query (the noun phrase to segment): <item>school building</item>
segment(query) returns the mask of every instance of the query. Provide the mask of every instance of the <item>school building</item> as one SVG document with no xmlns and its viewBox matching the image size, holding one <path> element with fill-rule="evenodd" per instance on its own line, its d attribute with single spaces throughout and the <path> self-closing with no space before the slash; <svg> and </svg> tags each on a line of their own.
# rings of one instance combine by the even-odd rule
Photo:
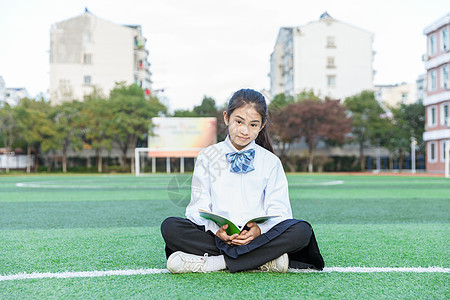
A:
<svg viewBox="0 0 450 300">
<path fill-rule="evenodd" d="M 449 117 L 450 95 L 449 69 L 450 59 L 450 43 L 449 39 L 450 19 L 450 12 L 446 15 L 425 28 L 423 32 L 427 39 L 427 52 L 423 58 L 427 75 L 427 83 L 426 96 L 424 99 L 424 105 L 426 108 L 426 119 L 425 132 L 423 136 L 426 146 L 426 168 L 428 172 L 435 173 L 444 173 L 445 167 L 445 158 L 446 148 L 450 146 L 450 121 Z"/>
<path fill-rule="evenodd" d="M 323 97 L 329 97 L 335 99 L 340 99 L 357 94 L 364 90 L 373 90 L 373 79 L 374 75 L 373 62 L 374 55 L 373 46 L 374 34 L 365 30 L 335 19 L 325 12 L 320 16 L 319 20 L 311 22 L 303 26 L 287 27 L 280 28 L 274 48 L 270 58 L 270 93 L 272 98 L 281 93 L 294 96 L 305 90 L 312 90 Z"/>
<path fill-rule="evenodd" d="M 145 48 L 146 40 L 143 36 L 141 25 L 119 25 L 95 16 L 86 9 L 84 13 L 73 18 L 59 22 L 53 25 L 50 31 L 50 84 L 49 88 L 50 100 L 51 104 L 57 104 L 75 99 L 83 101 L 84 97 L 92 93 L 94 87 L 98 88 L 106 95 L 115 87 L 115 83 L 123 81 L 129 84 L 135 83 L 144 89 L 150 91 L 152 82 L 148 59 L 149 51 Z"/>
</svg>

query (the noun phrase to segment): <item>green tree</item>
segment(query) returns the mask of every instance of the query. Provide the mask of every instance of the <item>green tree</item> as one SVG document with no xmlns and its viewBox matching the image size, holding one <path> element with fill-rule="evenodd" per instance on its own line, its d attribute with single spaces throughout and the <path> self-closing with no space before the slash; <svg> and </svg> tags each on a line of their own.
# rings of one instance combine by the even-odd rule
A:
<svg viewBox="0 0 450 300">
<path fill-rule="evenodd" d="M 173 116 L 174 117 L 197 117 L 197 114 L 194 112 L 189 110 L 185 110 L 179 109 L 181 110 L 175 110 Z"/>
<path fill-rule="evenodd" d="M 421 102 L 410 104 L 401 104 L 399 107 L 391 108 L 392 116 L 392 121 L 388 136 L 389 137 L 385 145 L 391 152 L 395 156 L 399 158 L 399 167 L 401 170 L 402 166 L 404 153 L 409 153 L 411 148 L 411 137 L 415 138 L 420 152 L 424 153 L 424 146 L 423 135 L 425 128 L 425 108 Z"/>
<path fill-rule="evenodd" d="M 193 111 L 197 117 L 216 117 L 217 113 L 217 109 L 216 104 L 214 99 L 205 95 L 203 98 L 201 105 L 197 106 L 194 106 Z"/>
<path fill-rule="evenodd" d="M 26 143 L 27 147 L 27 173 L 30 173 L 30 160 L 32 147 L 35 149 L 35 162 L 34 167 L 36 172 L 38 165 L 38 157 L 40 150 L 45 152 L 52 149 L 57 149 L 57 143 L 55 138 L 57 135 L 53 123 L 49 117 L 50 105 L 42 99 L 40 100 L 34 100 L 26 98 L 22 98 L 16 108 L 16 114 L 19 133 Z"/>
<path fill-rule="evenodd" d="M 9 173 L 9 156 L 12 148 L 12 144 L 14 143 L 17 133 L 17 124 L 16 120 L 14 116 L 14 111 L 7 103 L 5 106 L 0 108 L 0 136 L 2 136 L 2 140 L 4 145 L 6 149 L 6 173 Z"/>
<path fill-rule="evenodd" d="M 312 101 L 322 101 L 322 97 L 321 99 L 320 94 L 319 95 L 315 94 L 313 89 L 305 89 L 298 94 L 297 94 L 295 98 L 295 102 L 300 102 L 305 100 Z"/>
<path fill-rule="evenodd" d="M 285 107 L 289 104 L 294 102 L 294 98 L 291 96 L 287 96 L 283 93 L 279 94 L 278 93 L 270 103 L 268 107 L 269 111 L 274 112 L 277 110 L 279 110 Z"/>
<path fill-rule="evenodd" d="M 108 100 L 101 95 L 98 91 L 94 90 L 92 94 L 88 96 L 84 103 L 80 112 L 80 116 L 76 125 L 82 132 L 84 141 L 87 147 L 91 147 L 95 149 L 97 160 L 97 169 L 99 173 L 103 171 L 102 153 L 103 149 L 110 150 L 112 145 L 114 131 L 113 128 L 114 123 L 112 118 L 114 117 L 112 108 Z M 89 157 L 88 159 L 88 167 L 89 165 Z"/>
<path fill-rule="evenodd" d="M 385 132 L 384 131 L 388 124 L 388 120 L 383 118 L 385 112 L 376 99 L 375 100 L 374 92 L 370 91 L 364 91 L 359 94 L 346 98 L 344 103 L 353 119 L 352 132 L 353 139 L 359 146 L 360 158 L 359 156 L 361 170 L 365 170 L 364 149 L 365 145 L 381 143 Z"/>
<path fill-rule="evenodd" d="M 146 100 L 143 89 L 133 84 L 128 86 L 123 82 L 117 84 L 115 88 L 110 92 L 110 104 L 112 108 L 113 118 L 113 127 L 115 140 L 122 151 L 121 167 L 126 167 L 126 157 L 128 150 L 131 150 L 131 170 L 134 174 L 134 152 L 138 139 L 144 137 L 149 131 L 151 124 L 151 118 L 166 112 L 166 107 L 157 100 L 154 96 Z"/>
<path fill-rule="evenodd" d="M 82 109 L 82 103 L 78 101 L 74 101 L 70 102 L 63 102 L 62 104 L 52 107 L 50 115 L 55 127 L 57 141 L 60 143 L 57 149 L 62 150 L 62 169 L 64 173 L 67 172 L 67 151 L 70 147 L 76 151 L 80 151 L 83 145 L 82 140 L 82 131 L 79 125 L 80 121 L 80 113 Z"/>
</svg>

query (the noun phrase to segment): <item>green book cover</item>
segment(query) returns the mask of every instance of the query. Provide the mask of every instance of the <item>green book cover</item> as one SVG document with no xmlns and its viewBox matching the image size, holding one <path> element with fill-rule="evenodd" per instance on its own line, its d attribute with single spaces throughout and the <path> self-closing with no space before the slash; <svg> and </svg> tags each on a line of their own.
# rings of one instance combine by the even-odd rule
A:
<svg viewBox="0 0 450 300">
<path fill-rule="evenodd" d="M 263 223 L 272 218 L 279 217 L 281 216 L 277 215 L 273 215 L 256 217 L 250 219 L 245 222 L 244 223 L 242 227 L 235 224 L 233 222 L 226 218 L 222 216 L 200 209 L 199 208 L 199 213 L 201 217 L 214 221 L 217 225 L 221 227 L 226 224 L 228 224 L 228 229 L 227 227 L 226 231 L 228 235 L 238 234 L 242 231 L 244 226 L 248 223 L 250 222 Z"/>
</svg>

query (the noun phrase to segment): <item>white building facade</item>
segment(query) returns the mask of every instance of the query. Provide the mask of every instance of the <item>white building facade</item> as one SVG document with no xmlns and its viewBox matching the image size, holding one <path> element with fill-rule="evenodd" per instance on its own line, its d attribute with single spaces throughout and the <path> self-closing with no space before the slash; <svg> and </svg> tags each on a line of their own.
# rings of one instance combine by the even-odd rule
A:
<svg viewBox="0 0 450 300">
<path fill-rule="evenodd" d="M 391 107 L 397 107 L 403 104 L 408 105 L 417 102 L 417 88 L 416 83 L 400 83 L 402 84 L 388 85 L 375 85 L 375 97 L 380 104 L 384 107 L 389 109 Z"/>
<path fill-rule="evenodd" d="M 145 46 L 146 40 L 142 35 L 142 29 L 140 25 L 132 26 L 120 25 L 101 19 L 87 11 L 82 15 L 54 24 L 50 31 L 50 85 L 49 89 L 50 101 L 53 105 L 66 101 L 81 100 L 92 92 L 95 87 L 107 95 L 117 82 L 125 81 L 128 85 L 134 83 L 145 89 L 151 90 L 151 74 L 149 70 L 150 64 L 147 59 L 149 53 Z"/>
<path fill-rule="evenodd" d="M 2 76 L 0 76 L 0 106 L 1 108 L 4 104 L 6 99 L 6 84 Z"/>
<path fill-rule="evenodd" d="M 426 96 L 424 100 L 424 105 L 426 108 L 426 123 L 423 138 L 426 143 L 426 168 L 428 172 L 439 173 L 444 173 L 445 167 L 445 157 L 446 147 L 450 147 L 450 120 L 449 116 L 450 110 L 450 85 L 449 76 L 450 54 L 450 41 L 449 37 L 450 25 L 450 12 L 427 27 L 422 31 L 427 38 L 427 54 L 424 55 L 425 67 L 427 74 Z"/>
<path fill-rule="evenodd" d="M 373 64 L 373 44 L 374 34 L 367 31 L 337 20 L 324 13 L 318 21 L 314 21 L 302 26 L 280 28 L 274 50 L 271 55 L 271 69 L 269 74 L 271 83 L 271 94 L 272 98 L 278 94 L 282 93 L 293 96 L 303 91 L 312 89 L 316 93 L 323 97 L 328 97 L 336 99 L 340 99 L 357 94 L 364 90 L 373 90 L 373 79 L 374 75 Z"/>
</svg>

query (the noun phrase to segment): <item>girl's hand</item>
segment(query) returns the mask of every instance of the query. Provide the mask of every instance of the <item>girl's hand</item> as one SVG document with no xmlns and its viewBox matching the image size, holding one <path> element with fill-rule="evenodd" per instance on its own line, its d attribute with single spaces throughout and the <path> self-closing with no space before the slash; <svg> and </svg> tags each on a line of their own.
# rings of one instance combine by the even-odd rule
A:
<svg viewBox="0 0 450 300">
<path fill-rule="evenodd" d="M 254 222 L 249 222 L 247 225 L 248 228 L 249 226 L 249 230 L 245 230 L 241 232 L 238 236 L 231 241 L 232 245 L 246 245 L 260 235 L 261 235 L 261 231 L 258 225 Z"/>
<path fill-rule="evenodd" d="M 226 232 L 227 227 L 228 229 L 228 224 L 224 224 L 216 233 L 216 237 L 217 236 L 223 241 L 229 245 L 232 245 L 232 241 L 238 236 L 238 234 L 234 234 L 231 236 L 229 236 Z"/>
</svg>

